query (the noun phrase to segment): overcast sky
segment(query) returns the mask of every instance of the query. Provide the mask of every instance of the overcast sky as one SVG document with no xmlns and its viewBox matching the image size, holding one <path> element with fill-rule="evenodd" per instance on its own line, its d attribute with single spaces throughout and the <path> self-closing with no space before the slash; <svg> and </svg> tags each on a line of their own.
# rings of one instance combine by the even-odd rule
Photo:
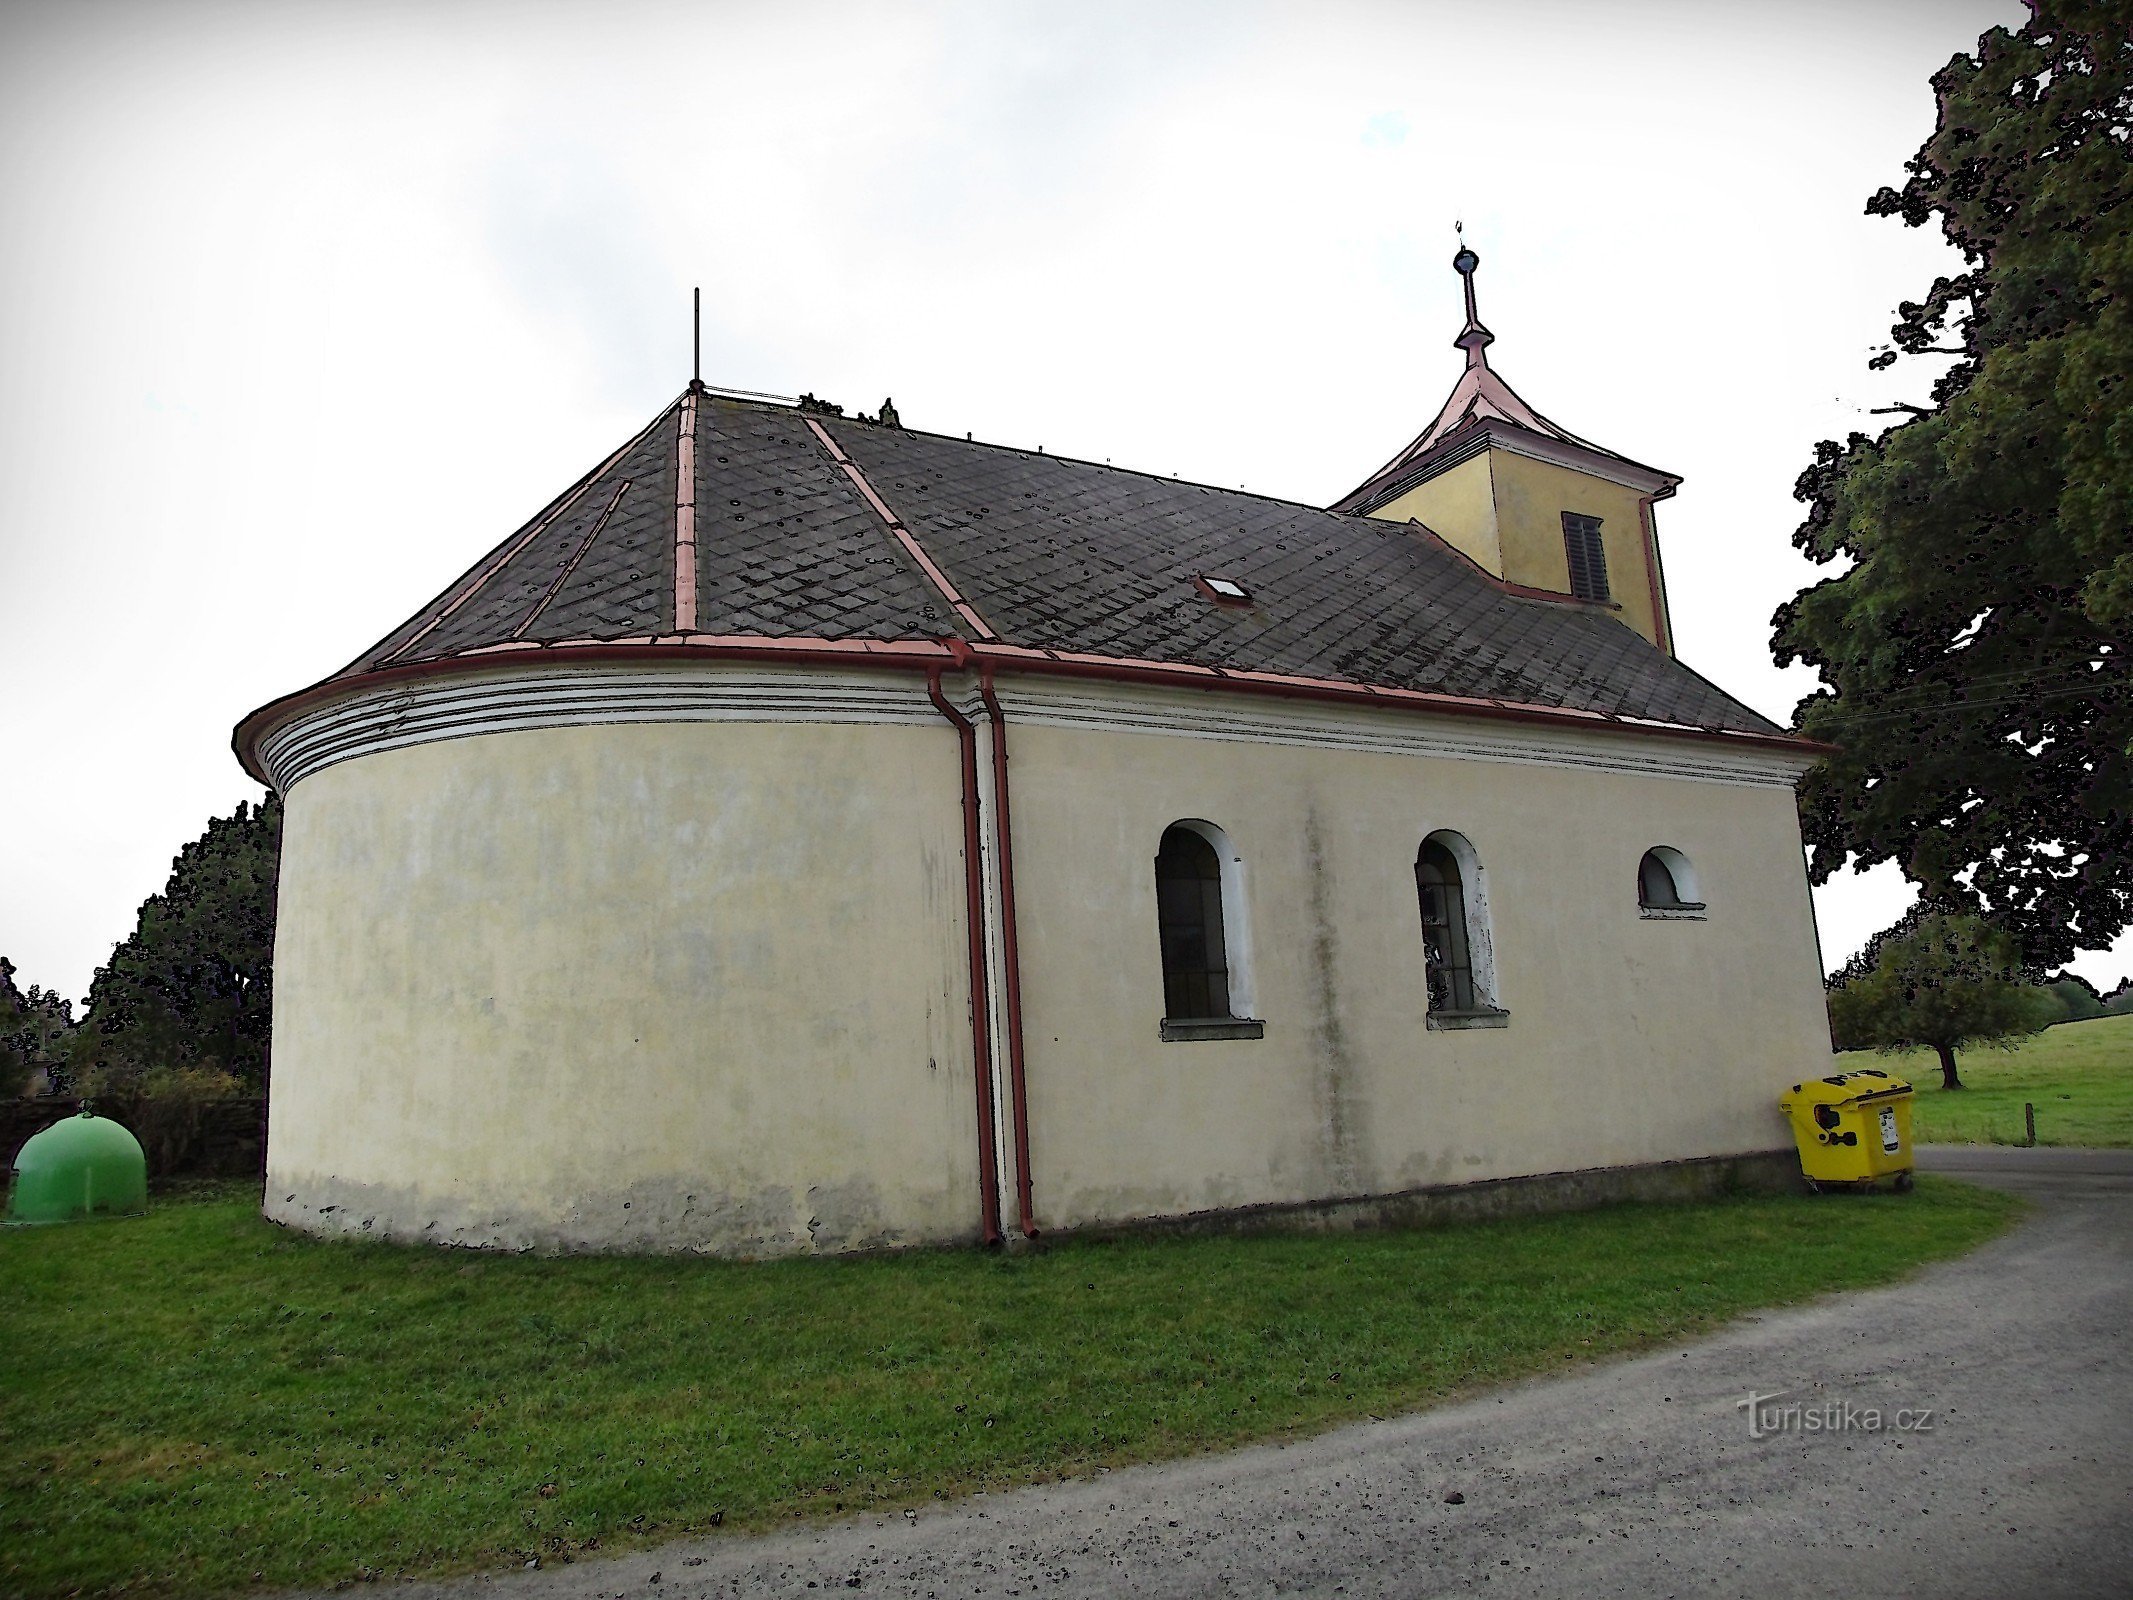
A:
<svg viewBox="0 0 2133 1600">
<path fill-rule="evenodd" d="M 690 286 L 703 285 L 708 380 L 870 409 L 891 395 L 907 424 L 1325 504 L 1383 462 L 1431 417 L 1460 370 L 1453 221 L 1481 253 L 1478 289 L 1496 366 L 1534 406 L 1572 430 L 1687 480 L 1658 514 L 1680 654 L 1726 689 L 1782 722 L 1813 680 L 1770 664 L 1769 615 L 1816 573 L 1791 548 L 1793 483 L 1819 438 L 1882 425 L 1865 408 L 1925 396 L 1931 370 L 1866 371 L 1894 311 L 1954 260 L 1936 236 L 1861 212 L 1931 129 L 1930 73 L 1992 23 L 2020 21 L 2019 0 L 1713 4 L 651 4 L 16 3 L 0 11 L 0 752 L 0 949 L 33 981 L 77 996 L 206 819 L 258 794 L 227 748 L 242 714 L 343 666 L 666 404 L 688 379 Z M 1824 951 L 1833 966 L 1909 902 L 1887 868 L 1818 893 Z M 2133 967 L 2132 942 L 2075 966 L 2104 982 Z"/>
</svg>

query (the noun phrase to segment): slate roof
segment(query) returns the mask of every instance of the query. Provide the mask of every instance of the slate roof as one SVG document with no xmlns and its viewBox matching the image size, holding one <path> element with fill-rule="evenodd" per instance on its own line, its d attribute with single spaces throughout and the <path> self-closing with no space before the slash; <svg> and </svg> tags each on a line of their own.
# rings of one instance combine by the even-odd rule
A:
<svg viewBox="0 0 2133 1600">
<path fill-rule="evenodd" d="M 696 619 L 692 637 L 895 641 L 972 640 L 1135 661 L 1269 672 L 1770 735 L 1781 731 L 1596 607 L 1510 593 L 1428 530 L 1095 464 L 702 392 L 694 397 Z M 676 641 L 677 460 L 688 394 L 331 681 L 517 646 Z M 1224 576 L 1250 591 L 1250 606 L 1216 605 L 1194 582 Z M 924 555 L 976 617 L 968 621 L 921 563 Z"/>
</svg>

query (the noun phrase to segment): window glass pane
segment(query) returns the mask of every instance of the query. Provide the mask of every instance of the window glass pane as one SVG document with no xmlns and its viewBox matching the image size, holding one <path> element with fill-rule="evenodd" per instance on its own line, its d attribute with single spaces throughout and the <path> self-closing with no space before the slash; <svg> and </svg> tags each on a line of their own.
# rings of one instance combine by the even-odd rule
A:
<svg viewBox="0 0 2133 1600">
<path fill-rule="evenodd" d="M 1643 905 L 1655 907 L 1670 907 L 1680 905 L 1678 892 L 1671 873 L 1663 861 L 1656 853 L 1646 852 L 1640 866 L 1640 900 Z"/>
<path fill-rule="evenodd" d="M 1208 1019 L 1230 1017 L 1221 899 L 1220 864 L 1212 845 L 1192 829 L 1173 827 L 1165 832 L 1155 867 L 1166 1015 L 1173 1019 Z"/>
<path fill-rule="evenodd" d="M 1426 842 L 1418 858 L 1416 872 L 1423 930 L 1424 959 L 1429 1011 L 1462 1011 L 1476 1009 L 1470 959 L 1463 889 L 1456 860 L 1442 844 Z"/>
</svg>

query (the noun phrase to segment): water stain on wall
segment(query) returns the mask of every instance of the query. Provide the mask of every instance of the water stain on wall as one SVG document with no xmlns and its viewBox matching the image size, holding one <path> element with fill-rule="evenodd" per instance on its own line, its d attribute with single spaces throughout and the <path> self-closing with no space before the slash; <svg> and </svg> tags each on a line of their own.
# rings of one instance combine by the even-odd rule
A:
<svg viewBox="0 0 2133 1600">
<path fill-rule="evenodd" d="M 1355 1065 L 1350 1054 L 1341 1014 L 1341 997 L 1337 981 L 1338 943 L 1331 906 L 1332 898 L 1318 809 L 1314 803 L 1306 809 L 1304 830 L 1310 923 L 1310 1025 L 1313 1102 L 1329 1193 L 1348 1194 L 1358 1191 L 1353 1092 Z"/>
</svg>

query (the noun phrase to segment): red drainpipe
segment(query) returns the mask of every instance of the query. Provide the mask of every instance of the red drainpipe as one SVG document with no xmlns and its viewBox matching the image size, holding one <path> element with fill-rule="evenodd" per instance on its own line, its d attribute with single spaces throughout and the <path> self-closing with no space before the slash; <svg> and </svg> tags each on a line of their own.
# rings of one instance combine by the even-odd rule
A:
<svg viewBox="0 0 2133 1600">
<path fill-rule="evenodd" d="M 962 773 L 967 922 L 983 1236 L 986 1245 L 1001 1243 L 995 1114 L 991 1080 L 990 1001 L 985 972 L 982 868 L 975 725 L 954 709 L 941 692 L 941 667 L 933 666 L 927 672 L 928 695 L 936 709 L 953 725 L 958 734 Z"/>
<path fill-rule="evenodd" d="M 1011 835 L 1006 724 L 994 691 L 994 670 L 988 663 L 979 670 L 979 688 L 992 730 L 993 784 L 1001 878 L 1002 938 L 1008 1041 L 1011 1118 L 1017 1174 L 1018 1226 L 1025 1237 L 1036 1238 L 1027 1114 L 1016 906 Z M 961 640 L 953 640 L 950 647 L 966 659 L 971 653 Z"/>
</svg>

